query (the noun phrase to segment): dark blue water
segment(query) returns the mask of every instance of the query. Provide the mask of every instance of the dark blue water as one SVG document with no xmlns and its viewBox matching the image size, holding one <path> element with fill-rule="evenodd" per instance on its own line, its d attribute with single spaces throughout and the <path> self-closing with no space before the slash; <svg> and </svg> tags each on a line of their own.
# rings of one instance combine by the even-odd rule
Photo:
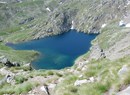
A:
<svg viewBox="0 0 130 95">
<path fill-rule="evenodd" d="M 74 30 L 73 31 L 71 30 L 70 32 L 64 33 L 65 34 L 49 37 L 48 37 L 38 40 L 31 41 L 17 44 L 11 45 L 14 49 L 21 50 L 35 50 L 40 52 L 41 54 L 37 60 L 33 62 L 32 63 L 33 68 L 38 69 L 61 69 L 63 68 L 72 66 L 74 64 L 74 60 L 81 55 L 87 52 L 89 49 L 91 45 L 91 41 L 97 36 L 95 35 L 88 35 L 83 33 L 79 33 Z"/>
</svg>

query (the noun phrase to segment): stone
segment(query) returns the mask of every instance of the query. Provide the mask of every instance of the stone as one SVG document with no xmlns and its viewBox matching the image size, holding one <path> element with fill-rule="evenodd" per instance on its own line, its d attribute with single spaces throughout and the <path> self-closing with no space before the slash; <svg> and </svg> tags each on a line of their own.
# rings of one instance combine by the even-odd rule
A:
<svg viewBox="0 0 130 95">
<path fill-rule="evenodd" d="M 6 81 L 7 83 L 11 83 L 13 79 L 13 77 L 9 75 L 6 76 Z"/>
<path fill-rule="evenodd" d="M 1 57 L 0 58 L 0 62 L 3 63 L 7 63 L 8 61 L 8 59 L 3 56 Z"/>
<path fill-rule="evenodd" d="M 43 86 L 39 89 L 42 91 L 46 93 L 47 95 L 47 92 L 45 88 L 45 86 Z"/>
<path fill-rule="evenodd" d="M 95 78 L 94 77 L 90 77 L 89 79 L 92 83 L 95 82 Z"/>
<path fill-rule="evenodd" d="M 35 19 L 33 18 L 35 17 L 30 17 L 26 19 L 25 19 L 20 22 L 19 21 L 19 25 L 25 24 Z"/>
<path fill-rule="evenodd" d="M 74 86 L 79 86 L 83 84 L 90 83 L 91 83 L 95 82 L 95 78 L 94 77 L 90 77 L 89 79 L 77 80 L 75 81 Z"/>
<path fill-rule="evenodd" d="M 79 86 L 83 84 L 88 83 L 87 79 L 83 79 L 85 80 L 76 80 L 74 84 L 74 86 Z"/>
<path fill-rule="evenodd" d="M 48 86 L 46 85 L 44 86 L 43 86 L 39 89 L 42 89 L 40 90 L 46 93 L 48 95 L 50 95 Z"/>
<path fill-rule="evenodd" d="M 122 91 L 119 92 L 115 95 L 130 95 L 130 86 L 128 87 Z"/>
<path fill-rule="evenodd" d="M 121 77 L 126 73 L 128 72 L 128 68 L 127 65 L 125 65 L 118 71 L 118 75 Z"/>
<path fill-rule="evenodd" d="M 48 88 L 50 89 L 54 89 L 56 86 L 56 84 L 49 84 Z"/>
</svg>

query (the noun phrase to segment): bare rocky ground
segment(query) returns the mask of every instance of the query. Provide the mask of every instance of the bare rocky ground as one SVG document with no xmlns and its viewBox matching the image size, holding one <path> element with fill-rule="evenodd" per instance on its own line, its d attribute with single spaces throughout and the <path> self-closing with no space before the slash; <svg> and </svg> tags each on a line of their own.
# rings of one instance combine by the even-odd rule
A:
<svg viewBox="0 0 130 95">
<path fill-rule="evenodd" d="M 121 58 L 122 58 L 127 55 L 130 55 L 130 41 L 129 43 L 130 39 L 130 32 L 128 33 L 127 34 L 125 38 L 121 39 L 122 40 L 116 43 L 115 44 L 115 45 L 110 48 L 106 51 L 106 57 L 111 60 L 115 60 Z"/>
</svg>

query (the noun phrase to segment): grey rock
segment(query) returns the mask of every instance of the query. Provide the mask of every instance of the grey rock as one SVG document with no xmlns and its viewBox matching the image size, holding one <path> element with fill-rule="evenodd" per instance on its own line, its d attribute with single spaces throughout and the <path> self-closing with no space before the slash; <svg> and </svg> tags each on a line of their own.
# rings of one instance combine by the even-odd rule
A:
<svg viewBox="0 0 130 95">
<path fill-rule="evenodd" d="M 25 24 L 35 19 L 33 18 L 35 17 L 30 17 L 28 18 L 23 20 L 18 24 L 20 25 Z"/>
<path fill-rule="evenodd" d="M 122 91 L 117 93 L 116 95 L 130 95 L 130 86 L 128 87 Z"/>
<path fill-rule="evenodd" d="M 128 72 L 128 68 L 127 65 L 125 65 L 118 71 L 118 75 L 121 77 Z"/>
<path fill-rule="evenodd" d="M 0 37 L 0 42 L 2 42 L 4 40 L 3 37 Z"/>
<path fill-rule="evenodd" d="M 8 61 L 8 59 L 6 58 L 4 58 L 0 60 L 2 64 L 3 63 L 7 63 Z"/>
</svg>

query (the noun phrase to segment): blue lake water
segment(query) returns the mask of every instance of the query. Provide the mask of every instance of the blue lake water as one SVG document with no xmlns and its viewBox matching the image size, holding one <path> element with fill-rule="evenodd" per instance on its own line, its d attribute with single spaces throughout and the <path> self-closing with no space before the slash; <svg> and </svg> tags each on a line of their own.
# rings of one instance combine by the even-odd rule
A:
<svg viewBox="0 0 130 95">
<path fill-rule="evenodd" d="M 12 48 L 19 50 L 35 50 L 40 52 L 41 54 L 37 60 L 33 62 L 32 63 L 33 68 L 38 69 L 61 69 L 67 67 L 69 67 L 73 65 L 76 58 L 85 53 L 88 51 L 91 45 L 91 41 L 97 36 L 95 35 L 90 35 L 82 33 L 79 33 L 74 30 L 72 30 L 68 32 L 60 35 L 49 37 L 44 38 L 42 39 L 31 41 L 26 42 L 22 43 L 16 44 L 11 45 Z"/>
</svg>

